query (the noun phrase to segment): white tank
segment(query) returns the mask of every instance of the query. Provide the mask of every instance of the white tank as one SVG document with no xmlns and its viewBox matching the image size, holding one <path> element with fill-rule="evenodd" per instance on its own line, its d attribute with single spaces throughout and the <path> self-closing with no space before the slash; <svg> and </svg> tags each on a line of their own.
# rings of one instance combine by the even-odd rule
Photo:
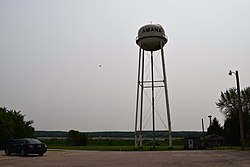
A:
<svg viewBox="0 0 250 167">
<path fill-rule="evenodd" d="M 136 43 L 143 49 L 147 51 L 155 51 L 161 49 L 161 44 L 162 46 L 162 47 L 166 44 L 168 40 L 166 34 L 165 36 L 165 32 L 163 28 L 160 24 L 147 24 L 140 28 L 138 32 L 138 36 L 136 39 Z"/>
</svg>

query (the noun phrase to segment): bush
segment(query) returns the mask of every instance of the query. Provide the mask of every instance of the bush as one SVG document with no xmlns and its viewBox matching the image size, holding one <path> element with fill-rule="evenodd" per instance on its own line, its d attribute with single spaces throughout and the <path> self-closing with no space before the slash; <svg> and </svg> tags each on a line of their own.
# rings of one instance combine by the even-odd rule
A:
<svg viewBox="0 0 250 167">
<path fill-rule="evenodd" d="M 76 146 L 85 146 L 87 145 L 88 137 L 83 133 L 78 132 L 80 131 L 70 130 L 68 134 L 68 136 L 67 140 L 69 145 Z"/>
</svg>

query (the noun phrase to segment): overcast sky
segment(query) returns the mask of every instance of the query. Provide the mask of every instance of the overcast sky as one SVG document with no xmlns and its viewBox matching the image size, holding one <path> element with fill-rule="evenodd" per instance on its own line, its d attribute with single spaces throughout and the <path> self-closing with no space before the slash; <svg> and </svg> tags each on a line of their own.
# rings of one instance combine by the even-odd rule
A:
<svg viewBox="0 0 250 167">
<path fill-rule="evenodd" d="M 250 0 L 191 0 L 187 1 L 175 0 L 128 0 L 124 1 L 116 0 L 70 0 L 66 1 L 58 0 L 42 0 L 38 1 L 30 0 L 0 0 L 0 106 L 19 111 L 26 116 L 26 120 L 34 120 L 34 126 L 36 130 L 62 130 L 67 131 L 71 129 L 86 131 L 134 130 L 138 56 L 138 47 L 135 42 L 138 30 L 142 26 L 151 22 L 161 24 L 170 39 L 164 48 L 168 81 L 172 126 L 173 130 L 201 130 L 201 119 L 204 118 L 205 127 L 209 126 L 208 114 L 218 118 L 222 126 L 225 120 L 214 103 L 220 98 L 220 92 L 235 86 L 235 76 L 228 76 L 228 70 L 239 70 L 241 89 L 250 86 L 250 79 L 249 75 L 250 67 Z M 157 124 L 157 130 L 165 127 Z"/>
</svg>

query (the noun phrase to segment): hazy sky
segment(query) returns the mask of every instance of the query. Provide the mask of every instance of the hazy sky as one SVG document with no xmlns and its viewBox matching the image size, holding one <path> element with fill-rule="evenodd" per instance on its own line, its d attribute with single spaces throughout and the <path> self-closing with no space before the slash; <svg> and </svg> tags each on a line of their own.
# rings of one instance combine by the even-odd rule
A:
<svg viewBox="0 0 250 167">
<path fill-rule="evenodd" d="M 19 110 L 26 115 L 26 120 L 34 120 L 34 127 L 38 130 L 63 130 L 67 131 L 71 129 L 87 131 L 134 130 L 138 56 L 138 47 L 135 42 L 138 30 L 142 26 L 151 22 L 161 24 L 169 38 L 169 42 L 164 46 L 168 81 L 172 126 L 174 130 L 201 130 L 201 118 L 204 118 L 206 128 L 208 124 L 208 114 L 218 118 L 223 125 L 223 117 L 214 103 L 220 98 L 220 92 L 235 86 L 235 76 L 228 76 L 228 70 L 239 70 L 241 85 L 241 89 L 250 86 L 250 79 L 249 75 L 250 67 L 250 0 L 191 0 L 187 1 L 175 0 L 140 0 L 104 0 L 67 0 L 36 0 L 0 0 L 0 106 L 10 109 Z M 156 129 L 162 129 L 161 124 Z"/>
</svg>

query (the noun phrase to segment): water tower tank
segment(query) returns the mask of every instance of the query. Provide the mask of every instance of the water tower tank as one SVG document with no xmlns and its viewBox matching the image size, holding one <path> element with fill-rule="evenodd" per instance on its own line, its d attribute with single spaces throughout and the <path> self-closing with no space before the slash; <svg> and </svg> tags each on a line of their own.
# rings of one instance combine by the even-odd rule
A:
<svg viewBox="0 0 250 167">
<path fill-rule="evenodd" d="M 165 32 L 163 28 L 160 24 L 147 24 L 140 28 L 138 32 L 138 36 L 136 39 L 136 43 L 143 49 L 147 51 L 155 51 L 161 49 L 161 44 L 162 42 L 162 47 L 166 44 L 168 40 L 166 34 L 165 36 Z"/>
</svg>

